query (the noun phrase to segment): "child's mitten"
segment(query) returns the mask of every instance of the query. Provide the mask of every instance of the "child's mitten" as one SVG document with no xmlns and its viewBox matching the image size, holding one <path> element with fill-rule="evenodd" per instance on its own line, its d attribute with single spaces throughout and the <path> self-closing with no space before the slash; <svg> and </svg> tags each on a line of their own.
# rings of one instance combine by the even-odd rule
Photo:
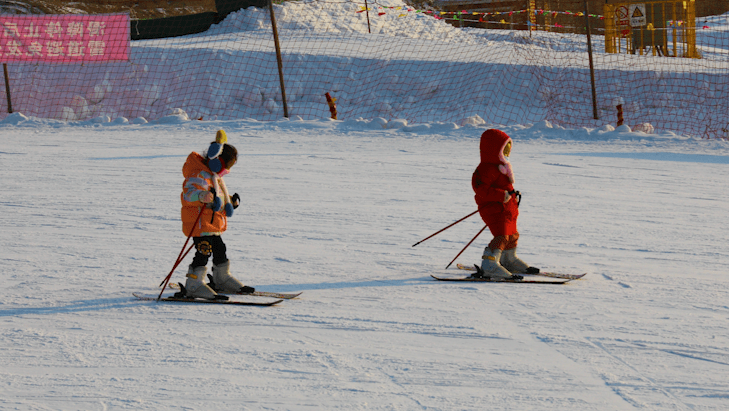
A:
<svg viewBox="0 0 729 411">
<path fill-rule="evenodd" d="M 217 212 L 217 211 L 221 210 L 222 206 L 222 200 L 221 198 L 216 196 L 212 204 L 212 207 L 213 211 Z"/>
</svg>

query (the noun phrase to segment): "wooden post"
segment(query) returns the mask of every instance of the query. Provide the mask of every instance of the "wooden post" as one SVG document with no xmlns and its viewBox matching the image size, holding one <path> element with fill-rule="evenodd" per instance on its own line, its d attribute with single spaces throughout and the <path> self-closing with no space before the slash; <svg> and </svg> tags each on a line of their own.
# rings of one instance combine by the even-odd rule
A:
<svg viewBox="0 0 729 411">
<path fill-rule="evenodd" d="M 284 117 L 289 118 L 285 89 L 283 71 L 283 67 L 278 35 L 275 17 L 275 14 L 273 8 L 272 0 L 268 0 L 273 33 L 277 59 L 280 83 L 282 98 L 284 113 Z"/>
<path fill-rule="evenodd" d="M 326 92 L 325 95 L 330 110 L 331 116 L 332 119 L 337 120 L 337 116 L 338 114 L 336 108 L 336 99 L 332 97 L 331 96 L 329 92 Z"/>
<path fill-rule="evenodd" d="M 589 13 L 588 0 L 585 0 L 585 15 L 587 35 L 587 40 L 589 61 L 591 84 L 592 93 L 593 111 L 593 118 L 597 120 L 599 118 L 597 109 L 595 80 L 593 58 L 591 38 L 591 30 L 589 18 Z"/>
<path fill-rule="evenodd" d="M 623 105 L 621 104 L 619 104 L 616 106 L 617 110 L 617 125 L 618 127 L 623 125 L 624 124 L 623 109 Z"/>
<path fill-rule="evenodd" d="M 13 113 L 10 90 L 9 81 L 9 77 L 8 73 L 7 64 L 3 62 L 4 75 L 6 92 L 8 107 L 8 113 Z"/>
</svg>

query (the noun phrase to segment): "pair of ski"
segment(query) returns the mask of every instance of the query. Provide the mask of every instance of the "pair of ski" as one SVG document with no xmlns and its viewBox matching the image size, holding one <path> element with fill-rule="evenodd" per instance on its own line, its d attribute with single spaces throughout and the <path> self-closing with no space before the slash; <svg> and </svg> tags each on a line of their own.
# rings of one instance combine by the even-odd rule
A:
<svg viewBox="0 0 729 411">
<path fill-rule="evenodd" d="M 554 278 L 554 280 L 549 280 L 509 279 L 479 278 L 468 277 L 464 278 L 448 278 L 431 275 L 434 279 L 441 281 L 483 282 L 514 283 L 541 284 L 563 284 L 573 280 L 581 278 L 587 274 L 567 274 L 547 272 L 534 273 L 528 275 Z M 475 266 L 466 266 L 462 264 L 457 264 L 457 267 L 462 270 L 472 271 L 476 271 Z"/>
<path fill-rule="evenodd" d="M 260 291 L 243 294 L 229 294 L 217 293 L 224 298 L 211 300 L 198 298 L 178 297 L 172 296 L 160 298 L 159 301 L 170 302 L 191 303 L 214 304 L 236 305 L 253 306 L 272 306 L 280 303 L 284 300 L 291 299 L 298 297 L 301 293 L 280 293 Z M 238 295 L 276 298 L 272 301 L 249 301 L 231 300 L 226 297 L 229 295 Z M 139 293 L 132 293 L 137 299 L 145 301 L 157 301 L 158 297 L 143 295 Z M 181 289 L 180 284 L 174 283 L 169 286 L 174 289 Z"/>
</svg>

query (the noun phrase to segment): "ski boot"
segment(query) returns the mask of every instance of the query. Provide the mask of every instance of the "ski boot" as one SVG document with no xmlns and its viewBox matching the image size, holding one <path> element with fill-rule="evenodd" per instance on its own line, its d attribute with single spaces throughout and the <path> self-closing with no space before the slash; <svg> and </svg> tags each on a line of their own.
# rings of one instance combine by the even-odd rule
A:
<svg viewBox="0 0 729 411">
<path fill-rule="evenodd" d="M 531 267 L 516 255 L 516 246 L 515 248 L 504 250 L 501 255 L 500 264 L 511 273 L 526 274 L 537 274 L 540 272 L 539 268 Z"/>
<path fill-rule="evenodd" d="M 208 275 L 210 282 L 210 287 L 217 292 L 232 294 L 250 294 L 256 290 L 252 287 L 246 286 L 244 285 L 230 274 L 230 260 L 225 261 L 227 262 L 218 265 L 214 265 L 212 269 L 213 274 L 212 276 Z"/>
<path fill-rule="evenodd" d="M 488 278 L 496 280 L 509 279 L 521 279 L 524 277 L 513 275 L 500 264 L 501 254 L 502 256 L 502 250 L 498 249 L 492 250 L 487 247 L 485 247 L 482 263 L 480 267 L 476 265 L 477 271 L 470 277 L 480 279 L 486 279 Z"/>
<path fill-rule="evenodd" d="M 207 285 L 203 282 L 206 272 L 206 266 L 195 267 L 189 266 L 186 282 L 184 286 L 180 283 L 180 291 L 173 296 L 176 298 L 198 298 L 214 300 L 215 299 L 226 299 L 228 297 L 220 296 Z"/>
</svg>

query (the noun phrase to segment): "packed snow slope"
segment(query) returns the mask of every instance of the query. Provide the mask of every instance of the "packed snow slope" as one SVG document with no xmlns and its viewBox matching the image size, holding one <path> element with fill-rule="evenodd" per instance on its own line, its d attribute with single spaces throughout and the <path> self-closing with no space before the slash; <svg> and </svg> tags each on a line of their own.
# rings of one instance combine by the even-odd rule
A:
<svg viewBox="0 0 729 411">
<path fill-rule="evenodd" d="M 483 225 L 475 216 L 413 248 L 412 244 L 475 210 L 469 179 L 478 162 L 478 138 L 487 125 L 459 127 L 450 122 L 410 126 L 380 119 L 340 121 L 190 121 L 181 113 L 147 124 L 48 121 L 15 114 L 0 123 L 0 162 L 5 173 L 0 209 L 0 257 L 4 282 L 0 292 L 0 410 L 151 410 L 208 409 L 283 410 L 725 410 L 729 401 L 729 307 L 726 302 L 729 195 L 724 188 L 729 178 L 729 145 L 723 141 L 694 140 L 670 133 L 648 134 L 621 129 L 562 129 L 543 122 L 502 128 L 515 139 L 511 159 L 522 196 L 519 254 L 529 263 L 547 270 L 588 274 L 583 279 L 559 286 L 435 282 L 429 275 L 462 276 L 466 273 L 443 268 Z M 224 235 L 233 272 L 246 283 L 266 291 L 303 291 L 302 297 L 268 308 L 173 304 L 134 301 L 132 291 L 155 295 L 185 242 L 179 218 L 182 163 L 190 152 L 204 149 L 221 127 L 241 154 L 226 182 L 243 199 Z M 476 264 L 490 235 L 482 234 L 457 262 Z M 172 280 L 182 282 L 189 255 Z"/>
<path fill-rule="evenodd" d="M 281 120 L 275 90 L 277 81 L 240 84 L 231 94 L 211 95 L 206 82 L 222 78 L 218 71 L 207 72 L 186 101 L 177 88 L 147 80 L 175 63 L 186 70 L 189 57 L 231 36 L 229 30 L 247 31 L 245 47 L 263 49 L 265 13 L 252 10 L 235 14 L 205 35 L 177 39 L 163 47 L 146 41 L 135 50 L 163 58 L 159 66 L 138 64 L 130 76 L 68 83 L 62 90 L 79 98 L 61 122 L 14 112 L 0 120 L 0 151 L 4 188 L 0 201 L 0 258 L 5 280 L 0 292 L 0 410 L 155 410 L 204 409 L 285 410 L 725 410 L 729 404 L 729 311 L 726 273 L 729 202 L 729 141 L 696 139 L 646 126 L 648 134 L 625 127 L 563 128 L 519 117 L 515 125 L 486 124 L 472 109 L 462 109 L 457 120 L 409 122 L 391 112 L 399 107 L 383 93 L 411 92 L 406 86 L 376 89 L 367 116 L 342 116 L 344 121 L 317 120 L 328 116 L 326 105 L 301 100 L 305 89 L 291 87 L 304 114 Z M 241 156 L 225 182 L 243 198 L 223 236 L 235 276 L 262 291 L 303 292 L 300 298 L 269 308 L 154 303 L 134 300 L 132 292 L 156 295 L 185 242 L 179 219 L 182 166 L 189 152 L 205 150 L 219 128 L 225 130 Z M 562 286 L 435 282 L 429 275 L 464 276 L 468 273 L 444 267 L 484 225 L 475 215 L 416 247 L 411 245 L 476 210 L 469 179 L 479 160 L 478 139 L 483 130 L 494 125 L 515 138 L 511 159 L 521 193 L 519 255 L 543 270 L 587 274 L 584 278 Z M 324 42 L 307 44 L 325 62 L 354 53 L 355 35 L 342 47 L 318 47 L 341 32 L 366 33 L 361 15 L 332 4 L 331 21 L 320 20 L 323 26 L 291 27 L 308 8 L 287 2 L 280 22 L 284 30 L 298 30 Z M 444 24 L 400 29 L 394 16 L 385 15 L 376 29 L 397 44 L 457 44 L 475 37 Z M 497 117 L 539 96 L 507 93 L 503 104 L 489 109 Z M 476 264 L 490 238 L 486 230 L 456 262 Z M 395 83 L 406 77 L 399 65 L 385 75 L 349 66 L 341 80 L 354 72 Z M 32 87 L 50 102 L 55 96 L 42 70 L 34 67 Z M 507 32 L 486 32 L 478 41 L 506 49 L 514 37 Z M 230 117 L 209 115 L 205 104 L 238 101 Z M 582 43 L 555 36 L 554 51 L 585 53 Z M 316 78 L 315 59 L 302 61 L 298 80 Z M 721 99 L 722 93 L 699 85 L 698 98 Z M 447 116 L 448 100 L 433 96 L 437 115 Z M 190 255 L 173 274 L 172 282 L 183 281 Z M 379 47 L 362 36 L 363 50 L 376 56 Z M 335 82 L 313 84 L 311 96 L 330 89 Z M 129 111 L 104 112 L 116 98 Z M 707 50 L 706 60 L 719 59 L 726 49 Z M 229 53 L 218 53 L 221 62 L 236 61 Z M 166 100 L 170 104 L 158 110 L 151 103 Z M 711 21 L 729 27 L 724 15 Z M 420 82 L 424 94 L 434 84 Z M 412 55 L 425 61 L 435 54 Z M 704 110 L 698 99 L 691 110 Z M 411 107 L 424 102 L 414 96 Z"/>
</svg>

